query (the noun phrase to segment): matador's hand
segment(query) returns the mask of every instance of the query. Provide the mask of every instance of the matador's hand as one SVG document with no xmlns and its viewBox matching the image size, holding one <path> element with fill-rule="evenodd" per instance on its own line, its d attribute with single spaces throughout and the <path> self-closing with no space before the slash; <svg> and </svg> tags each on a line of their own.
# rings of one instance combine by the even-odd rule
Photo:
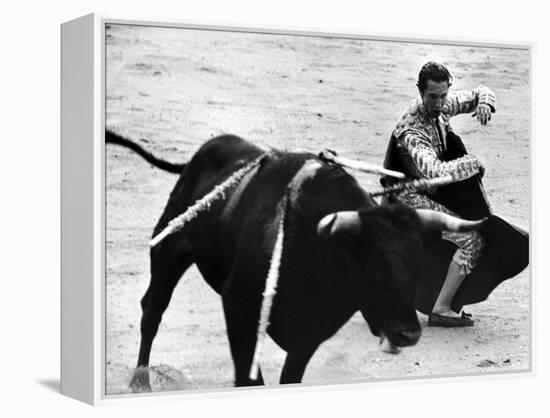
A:
<svg viewBox="0 0 550 418">
<path fill-rule="evenodd" d="M 491 109 L 489 105 L 483 104 L 479 104 L 475 110 L 473 115 L 472 116 L 472 117 L 476 117 L 479 122 L 483 125 L 484 125 L 488 124 L 486 123 L 491 120 Z"/>
</svg>

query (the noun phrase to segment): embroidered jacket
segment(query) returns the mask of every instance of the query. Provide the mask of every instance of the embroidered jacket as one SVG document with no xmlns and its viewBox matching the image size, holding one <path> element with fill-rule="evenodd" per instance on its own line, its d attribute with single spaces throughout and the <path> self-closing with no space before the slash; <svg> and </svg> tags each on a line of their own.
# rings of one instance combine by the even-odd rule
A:
<svg viewBox="0 0 550 418">
<path fill-rule="evenodd" d="M 430 118 L 423 105 L 421 97 L 416 98 L 401 116 L 392 134 L 395 139 L 400 158 L 407 171 L 407 175 L 416 178 L 432 178 L 450 174 L 454 177 L 465 179 L 474 175 L 481 165 L 480 161 L 473 155 L 469 155 L 447 162 L 440 160 L 445 144 L 447 132 L 452 131 L 450 124 L 450 118 L 458 114 L 473 112 L 479 104 L 485 104 L 491 107 L 492 112 L 495 112 L 496 99 L 491 90 L 481 85 L 474 90 L 454 91 L 449 92 L 441 114 L 436 120 Z"/>
</svg>

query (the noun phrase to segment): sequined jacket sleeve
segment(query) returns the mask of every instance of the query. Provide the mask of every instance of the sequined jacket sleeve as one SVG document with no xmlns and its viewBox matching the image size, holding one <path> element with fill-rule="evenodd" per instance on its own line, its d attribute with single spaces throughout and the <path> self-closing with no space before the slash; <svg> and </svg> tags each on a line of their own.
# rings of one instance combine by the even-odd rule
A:
<svg viewBox="0 0 550 418">
<path fill-rule="evenodd" d="M 496 98 L 493 92 L 487 87 L 480 84 L 478 87 L 472 90 L 468 90 L 450 91 L 443 108 L 443 114 L 449 117 L 464 113 L 470 113 L 474 111 L 479 104 L 485 104 L 491 107 L 492 112 L 496 112 Z"/>
<path fill-rule="evenodd" d="M 469 154 L 457 159 L 447 162 L 440 159 L 427 136 L 421 132 L 413 130 L 407 130 L 397 140 L 397 144 L 401 159 L 407 167 L 408 174 L 416 178 L 433 178 L 447 175 L 451 175 L 456 179 L 465 179 L 474 175 L 481 166 L 480 162 L 477 157 Z"/>
</svg>

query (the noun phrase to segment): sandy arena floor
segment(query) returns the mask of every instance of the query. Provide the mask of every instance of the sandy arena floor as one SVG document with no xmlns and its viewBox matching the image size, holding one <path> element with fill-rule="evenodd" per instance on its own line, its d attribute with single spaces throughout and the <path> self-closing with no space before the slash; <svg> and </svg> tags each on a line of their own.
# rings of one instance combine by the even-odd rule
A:
<svg viewBox="0 0 550 418">
<path fill-rule="evenodd" d="M 491 87 L 498 97 L 498 110 L 490 124 L 482 128 L 467 114 L 453 119 L 454 130 L 464 138 L 470 152 L 482 158 L 487 168 L 484 184 L 495 213 L 528 230 L 530 221 L 529 138 L 529 56 L 527 51 L 506 49 L 271 35 L 262 35 L 124 26 L 113 26 L 107 30 L 107 127 L 135 140 L 160 157 L 176 162 L 186 162 L 202 143 L 213 136 L 232 132 L 261 145 L 282 149 L 318 151 L 328 147 L 345 156 L 381 164 L 390 131 L 399 114 L 416 95 L 415 80 L 419 69 L 427 60 L 438 60 L 446 64 L 455 77 L 453 88 L 472 88 L 481 83 Z M 307 368 L 304 384 L 364 381 L 387 379 L 518 372 L 530 369 L 530 269 L 497 288 L 487 302 L 467 307 L 477 320 L 476 327 L 465 329 L 424 328 L 421 341 L 398 356 L 384 355 L 361 316 L 356 315 L 334 337 L 321 346 Z M 149 282 L 148 241 L 177 177 L 156 169 L 128 150 L 110 146 L 106 147 L 106 381 L 108 394 L 129 393 L 128 383 L 136 363 L 139 344 L 140 300 Z M 194 266 L 182 277 L 162 322 L 151 355 L 153 390 L 173 390 L 227 388 L 232 386 L 233 370 L 219 298 L 204 282 Z M 276 385 L 285 354 L 271 341 L 264 351 L 262 369 L 267 385 Z M 367 190 L 378 185 L 376 176 L 356 175 Z M 428 318 L 419 313 L 421 324 L 425 326 Z"/>
</svg>

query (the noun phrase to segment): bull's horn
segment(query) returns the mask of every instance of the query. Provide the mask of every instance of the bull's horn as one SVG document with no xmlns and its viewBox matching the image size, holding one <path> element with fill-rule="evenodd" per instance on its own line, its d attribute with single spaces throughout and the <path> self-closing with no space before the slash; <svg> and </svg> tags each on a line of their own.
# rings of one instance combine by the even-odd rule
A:
<svg viewBox="0 0 550 418">
<path fill-rule="evenodd" d="M 329 235 L 333 224 L 336 219 L 337 215 L 336 213 L 331 213 L 331 214 L 324 216 L 319 222 L 317 226 L 317 231 L 319 235 L 325 236 Z"/>
<path fill-rule="evenodd" d="M 359 230 L 361 224 L 357 211 L 341 211 L 325 215 L 319 222 L 317 228 L 318 235 L 327 236 L 333 234 L 338 231 L 343 231 L 345 230 L 354 232 Z"/>
<path fill-rule="evenodd" d="M 464 220 L 444 213 L 426 209 L 416 209 L 422 223 L 423 227 L 429 230 L 439 231 L 460 232 L 466 232 L 479 229 L 487 222 L 487 218 L 475 221 Z"/>
</svg>

